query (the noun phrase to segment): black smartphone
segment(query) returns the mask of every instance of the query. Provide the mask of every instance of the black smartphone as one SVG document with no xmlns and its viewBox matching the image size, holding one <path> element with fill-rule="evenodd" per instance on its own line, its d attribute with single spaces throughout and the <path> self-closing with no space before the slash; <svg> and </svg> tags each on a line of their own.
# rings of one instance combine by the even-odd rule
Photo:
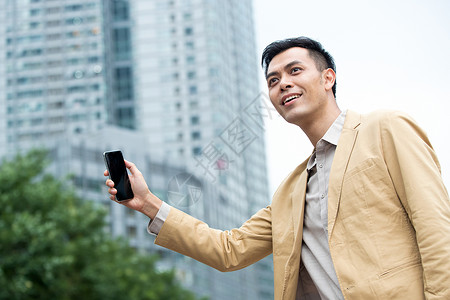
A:
<svg viewBox="0 0 450 300">
<path fill-rule="evenodd" d="M 121 150 L 116 150 L 112 151 L 107 151 L 103 153 L 105 164 L 109 172 L 109 177 L 114 183 L 114 187 L 117 191 L 116 200 L 121 201 L 132 199 L 134 196 L 129 179 L 123 156 Z"/>
</svg>

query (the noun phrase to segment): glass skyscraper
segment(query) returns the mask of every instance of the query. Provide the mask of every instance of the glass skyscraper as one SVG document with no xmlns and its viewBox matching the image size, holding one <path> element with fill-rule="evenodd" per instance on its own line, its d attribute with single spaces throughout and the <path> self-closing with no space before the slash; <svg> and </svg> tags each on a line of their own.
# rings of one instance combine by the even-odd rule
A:
<svg viewBox="0 0 450 300">
<path fill-rule="evenodd" d="M 168 250 L 152 245 L 152 237 L 144 233 L 146 218 L 107 201 L 103 187 L 101 152 L 117 146 L 142 169 L 153 192 L 169 203 L 205 221 L 213 228 L 229 229 L 240 225 L 259 209 L 270 203 L 267 178 L 264 138 L 264 121 L 257 112 L 261 107 L 261 96 L 258 84 L 258 60 L 256 56 L 252 0 L 5 0 L 0 3 L 0 46 L 2 51 L 0 73 L 0 155 L 6 155 L 38 145 L 51 149 L 55 160 L 53 171 L 62 176 L 65 171 L 74 173 L 75 183 L 83 189 L 84 194 L 110 208 L 110 229 L 113 234 L 128 236 L 133 247 L 142 251 L 157 252 L 161 255 L 160 269 L 176 267 L 178 277 L 185 286 L 212 299 L 273 299 L 272 262 L 269 258 L 241 271 L 225 274 Z M 168 182 L 180 174 L 187 174 L 202 183 L 202 199 L 183 204 L 170 196 Z"/>
<path fill-rule="evenodd" d="M 105 123 L 105 79 L 103 67 L 105 49 L 102 27 L 103 22 L 101 1 L 83 0 L 78 1 L 6 0 L 0 3 L 2 29 L 2 55 L 6 62 L 2 65 L 4 77 L 2 93 L 2 125 L 6 127 L 3 148 L 8 153 L 38 144 L 49 146 L 62 136 L 70 136 L 98 129 L 100 125 Z"/>
</svg>

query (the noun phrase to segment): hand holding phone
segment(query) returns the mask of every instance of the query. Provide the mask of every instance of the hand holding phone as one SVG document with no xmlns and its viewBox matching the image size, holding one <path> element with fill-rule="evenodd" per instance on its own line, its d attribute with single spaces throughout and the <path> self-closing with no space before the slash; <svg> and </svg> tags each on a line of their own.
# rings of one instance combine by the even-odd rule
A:
<svg viewBox="0 0 450 300">
<path fill-rule="evenodd" d="M 114 183 L 114 187 L 117 191 L 116 198 L 118 201 L 122 201 L 127 200 L 134 198 L 134 195 L 131 186 L 127 171 L 122 153 L 120 150 L 116 150 L 112 151 L 107 151 L 103 153 L 105 164 L 107 168 L 109 173 L 109 177 Z"/>
</svg>

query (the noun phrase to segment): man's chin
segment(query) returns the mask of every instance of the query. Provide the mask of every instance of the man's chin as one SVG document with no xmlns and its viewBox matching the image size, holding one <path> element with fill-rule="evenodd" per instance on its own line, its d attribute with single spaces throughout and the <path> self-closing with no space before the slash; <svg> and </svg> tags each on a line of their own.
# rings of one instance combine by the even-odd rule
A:
<svg viewBox="0 0 450 300">
<path fill-rule="evenodd" d="M 292 111 L 288 113 L 281 116 L 285 119 L 285 121 L 291 124 L 298 125 L 298 123 L 301 118 L 300 114 L 296 113 Z"/>
</svg>

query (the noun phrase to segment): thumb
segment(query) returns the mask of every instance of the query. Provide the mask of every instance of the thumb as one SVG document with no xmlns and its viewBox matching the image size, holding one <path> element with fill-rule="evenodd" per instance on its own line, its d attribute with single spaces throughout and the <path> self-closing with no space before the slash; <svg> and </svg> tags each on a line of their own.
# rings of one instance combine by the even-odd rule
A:
<svg viewBox="0 0 450 300">
<path fill-rule="evenodd" d="M 140 172 L 134 163 L 130 162 L 131 161 L 123 160 L 125 161 L 125 165 L 129 171 L 130 171 L 132 175 L 136 175 L 141 173 Z"/>
</svg>

